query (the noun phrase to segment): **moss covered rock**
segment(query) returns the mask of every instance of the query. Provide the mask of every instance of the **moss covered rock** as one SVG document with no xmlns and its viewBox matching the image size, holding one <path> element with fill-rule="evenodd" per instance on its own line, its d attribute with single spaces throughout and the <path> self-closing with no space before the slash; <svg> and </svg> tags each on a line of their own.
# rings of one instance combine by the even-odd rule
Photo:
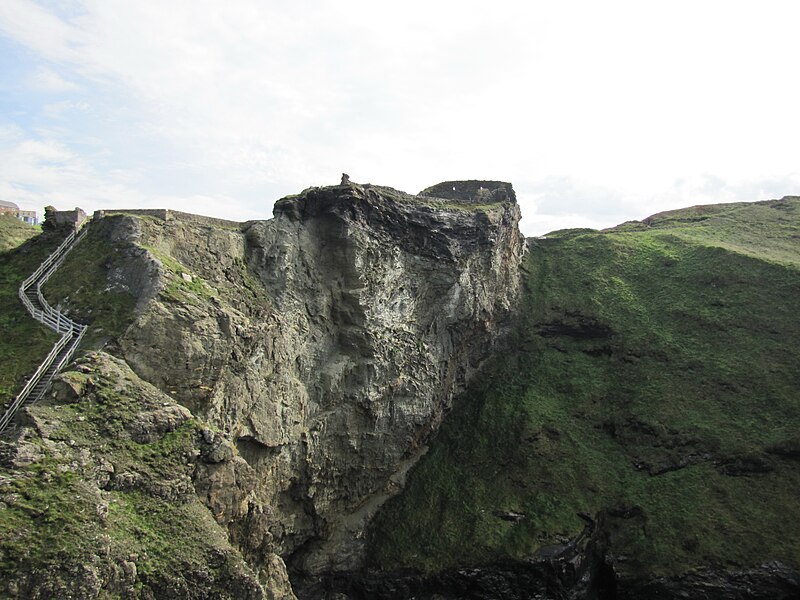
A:
<svg viewBox="0 0 800 600">
<path fill-rule="evenodd" d="M 282 561 L 265 546 L 260 549 L 266 558 L 254 571 L 231 541 L 227 527 L 234 511 L 245 510 L 248 491 L 247 464 L 236 456 L 236 449 L 168 397 L 134 375 L 123 362 L 100 352 L 81 359 L 73 369 L 61 374 L 48 401 L 26 409 L 25 422 L 14 438 L 3 442 L 0 470 L 0 596 L 15 598 L 293 598 Z"/>
</svg>

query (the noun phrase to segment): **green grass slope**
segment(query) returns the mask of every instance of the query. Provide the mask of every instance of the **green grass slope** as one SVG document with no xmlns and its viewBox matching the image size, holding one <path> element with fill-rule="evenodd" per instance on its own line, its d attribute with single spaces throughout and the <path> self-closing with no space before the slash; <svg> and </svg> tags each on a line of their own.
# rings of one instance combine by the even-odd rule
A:
<svg viewBox="0 0 800 600">
<path fill-rule="evenodd" d="M 13 219 L 14 223 L 6 223 L 0 219 L 0 248 L 10 248 L 0 252 L 0 365 L 0 405 L 7 403 L 21 391 L 26 377 L 30 376 L 47 355 L 58 338 L 56 334 L 31 318 L 18 297 L 19 286 L 63 240 L 70 231 L 66 230 L 44 232 Z M 124 293 L 110 286 L 107 279 L 109 271 L 130 259 L 119 245 L 109 241 L 107 233 L 103 227 L 93 227 L 68 256 L 65 262 L 43 288 L 45 296 L 53 306 L 63 305 L 77 321 L 92 325 L 82 347 L 95 345 L 120 333 L 131 322 L 135 298 L 131 293 Z"/>
<path fill-rule="evenodd" d="M 29 239 L 41 233 L 41 227 L 30 225 L 25 223 L 14 217 L 7 215 L 0 215 L 0 252 L 5 252 L 16 248 Z"/>
<path fill-rule="evenodd" d="M 641 577 L 682 573 L 701 564 L 737 568 L 775 558 L 800 568 L 800 368 L 800 198 L 776 201 L 694 208 L 659 215 L 603 232 L 564 232 L 534 242 L 524 264 L 526 292 L 511 350 L 496 358 L 465 397 L 456 404 L 427 455 L 409 477 L 407 488 L 384 508 L 373 525 L 369 552 L 375 567 L 413 567 L 429 570 L 531 555 L 544 545 L 563 542 L 584 528 L 578 513 L 603 514 L 617 568 L 624 576 Z M 508 520 L 509 511 L 525 516 Z"/>
<path fill-rule="evenodd" d="M 111 222 L 120 217 L 111 217 L 99 223 L 90 225 L 82 240 L 71 250 L 63 263 L 43 287 L 43 294 L 53 306 L 61 306 L 61 310 L 80 323 L 90 326 L 82 343 L 82 348 L 100 347 L 109 340 L 121 334 L 132 322 L 136 299 L 134 291 L 113 284 L 110 274 L 135 261 L 127 244 L 113 240 Z"/>
<path fill-rule="evenodd" d="M 31 318 L 17 295 L 19 286 L 59 244 L 61 240 L 57 234 L 41 234 L 23 241 L 17 235 L 20 229 L 13 223 L 8 227 L 4 220 L 0 220 L 0 294 L 0 378 L 0 407 L 15 397 L 24 386 L 24 378 L 31 375 L 46 356 L 58 338 L 55 334 Z M 33 228 L 13 219 L 18 223 L 28 228 L 28 232 L 39 233 Z"/>
</svg>

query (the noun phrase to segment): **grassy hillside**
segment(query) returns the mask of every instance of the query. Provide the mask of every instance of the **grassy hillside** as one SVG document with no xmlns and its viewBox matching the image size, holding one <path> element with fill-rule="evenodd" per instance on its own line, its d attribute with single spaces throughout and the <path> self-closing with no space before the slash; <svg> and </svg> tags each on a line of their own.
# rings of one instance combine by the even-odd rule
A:
<svg viewBox="0 0 800 600">
<path fill-rule="evenodd" d="M 19 286 L 61 242 L 57 234 L 38 234 L 37 230 L 13 219 L 26 229 L 21 230 L 36 235 L 25 242 L 18 226 L 0 218 L 0 366 L 0 405 L 9 401 L 22 389 L 24 377 L 31 375 L 50 350 L 58 336 L 39 324 L 29 316 L 17 295 Z"/>
<path fill-rule="evenodd" d="M 742 566 L 777 558 L 800 568 L 800 433 L 800 198 L 777 201 L 693 208 L 659 215 L 603 232 L 561 232 L 533 242 L 525 264 L 526 295 L 511 350 L 489 365 L 480 381 L 457 403 L 428 454 L 411 474 L 406 490 L 383 509 L 372 530 L 370 554 L 376 566 L 431 569 L 490 561 L 500 556 L 527 557 L 543 546 L 564 541 L 584 528 L 578 512 L 603 515 L 618 568 L 629 576 L 681 573 L 696 565 Z M 500 518 L 508 511 L 525 515 L 517 521 Z"/>
<path fill-rule="evenodd" d="M 41 227 L 30 225 L 25 223 L 14 217 L 6 215 L 0 215 L 0 252 L 4 252 L 16 248 L 29 239 L 41 233 Z"/>
<path fill-rule="evenodd" d="M 51 304 L 62 306 L 63 311 L 78 322 L 89 325 L 86 336 L 82 342 L 82 348 L 100 347 L 107 341 L 119 335 L 131 323 L 136 299 L 134 292 L 123 285 L 115 284 L 110 274 L 137 261 L 125 243 L 111 241 L 109 221 L 120 217 L 111 217 L 101 223 L 91 225 L 84 237 L 71 251 L 64 262 L 43 287 L 43 293 Z"/>
</svg>

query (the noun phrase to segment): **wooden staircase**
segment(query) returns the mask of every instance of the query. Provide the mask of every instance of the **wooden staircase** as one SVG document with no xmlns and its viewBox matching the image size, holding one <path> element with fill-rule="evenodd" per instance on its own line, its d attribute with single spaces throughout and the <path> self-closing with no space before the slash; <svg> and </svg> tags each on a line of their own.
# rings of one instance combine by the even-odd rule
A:
<svg viewBox="0 0 800 600">
<path fill-rule="evenodd" d="M 47 392 L 54 377 L 71 359 L 85 332 L 87 327 L 72 320 L 58 310 L 51 307 L 42 294 L 41 288 L 63 262 L 66 256 L 74 246 L 78 244 L 85 234 L 86 228 L 80 228 L 70 233 L 61 244 L 39 267 L 35 272 L 22 283 L 19 289 L 19 297 L 33 318 L 62 335 L 19 394 L 0 418 L 0 434 L 8 427 L 21 407 L 37 401 Z"/>
</svg>

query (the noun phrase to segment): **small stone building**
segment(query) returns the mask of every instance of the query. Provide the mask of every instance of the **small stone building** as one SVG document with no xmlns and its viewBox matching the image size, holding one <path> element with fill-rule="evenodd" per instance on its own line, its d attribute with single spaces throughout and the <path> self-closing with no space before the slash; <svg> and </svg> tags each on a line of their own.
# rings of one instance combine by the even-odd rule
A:
<svg viewBox="0 0 800 600">
<path fill-rule="evenodd" d="M 59 228 L 68 227 L 77 229 L 88 218 L 86 212 L 78 207 L 70 211 L 58 211 L 52 205 L 45 207 L 45 221 L 43 225 L 45 229 L 50 230 Z"/>
<path fill-rule="evenodd" d="M 516 196 L 511 183 L 491 180 L 465 180 L 463 181 L 447 181 L 422 190 L 418 195 L 453 200 L 464 203 L 478 205 L 499 202 L 509 202 L 516 203 Z"/>
</svg>

